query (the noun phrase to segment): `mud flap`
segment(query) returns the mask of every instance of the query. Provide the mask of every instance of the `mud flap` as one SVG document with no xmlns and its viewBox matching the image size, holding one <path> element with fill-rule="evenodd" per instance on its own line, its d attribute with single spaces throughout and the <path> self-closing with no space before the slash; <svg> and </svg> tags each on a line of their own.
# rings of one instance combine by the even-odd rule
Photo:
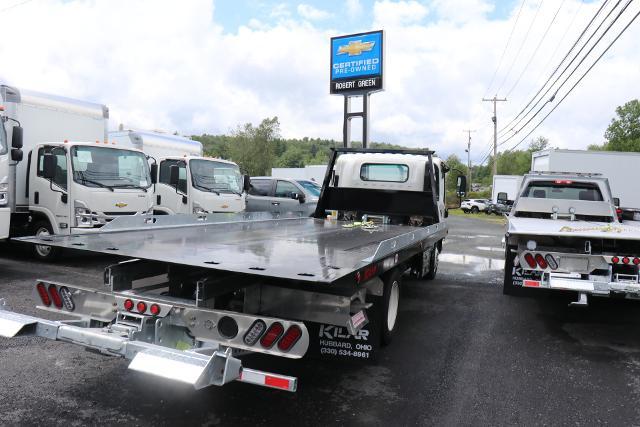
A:
<svg viewBox="0 0 640 427">
<path fill-rule="evenodd" d="M 377 351 L 380 345 L 380 329 L 374 320 L 379 317 L 375 303 L 374 306 L 367 310 L 367 315 L 370 322 L 355 334 L 350 334 L 346 327 L 324 324 L 309 322 L 305 322 L 309 332 L 310 340 L 307 356 L 316 359 L 361 362 L 375 361 L 377 356 Z"/>
</svg>

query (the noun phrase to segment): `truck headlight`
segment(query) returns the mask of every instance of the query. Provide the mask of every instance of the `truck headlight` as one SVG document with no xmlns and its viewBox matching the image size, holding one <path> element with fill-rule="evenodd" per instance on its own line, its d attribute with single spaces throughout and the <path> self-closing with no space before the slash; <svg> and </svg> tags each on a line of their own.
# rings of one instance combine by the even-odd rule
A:
<svg viewBox="0 0 640 427">
<path fill-rule="evenodd" d="M 193 210 L 193 214 L 198 215 L 206 215 L 208 212 L 200 206 L 194 205 Z"/>
<path fill-rule="evenodd" d="M 8 203 L 8 187 L 9 187 L 8 183 L 0 183 L 0 206 L 6 206 Z"/>
<path fill-rule="evenodd" d="M 88 208 L 84 202 L 78 201 L 76 200 L 74 203 L 75 223 L 76 227 L 93 227 L 94 221 L 97 222 L 97 218 L 94 218 L 94 215 L 92 215 L 91 209 Z"/>
</svg>

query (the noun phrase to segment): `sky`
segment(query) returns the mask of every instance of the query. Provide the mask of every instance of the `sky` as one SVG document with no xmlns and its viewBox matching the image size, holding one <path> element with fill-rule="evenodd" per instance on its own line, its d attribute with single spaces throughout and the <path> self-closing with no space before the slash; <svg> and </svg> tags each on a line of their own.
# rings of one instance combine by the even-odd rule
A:
<svg viewBox="0 0 640 427">
<path fill-rule="evenodd" d="M 498 103 L 498 129 L 510 123 L 551 74 L 604 0 L 452 0 L 398 1 L 332 0 L 318 1 L 212 0 L 0 0 L 0 19 L 3 36 L 0 42 L 0 80 L 9 85 L 106 104 L 110 109 L 112 129 L 122 123 L 129 128 L 156 129 L 188 135 L 227 133 L 247 121 L 256 124 L 266 117 L 279 116 L 282 136 L 342 139 L 343 97 L 329 95 L 329 41 L 332 36 L 381 29 L 385 31 L 385 91 L 371 95 L 370 140 L 435 149 L 443 158 L 453 153 L 466 160 L 467 135 L 463 130 L 472 128 L 471 156 L 474 163 L 481 162 L 492 145 L 492 102 L 482 102 L 482 97 L 507 97 L 507 101 Z M 617 107 L 640 95 L 640 23 L 638 19 L 545 122 L 520 145 L 525 148 L 530 138 L 545 136 L 555 148 L 582 148 L 603 141 L 603 134 Z M 542 113 L 552 108 L 639 9 L 634 2 Z M 538 121 L 542 114 L 508 141 L 512 124 L 500 133 L 501 150 L 512 148 Z M 359 136 L 359 123 L 354 121 L 352 133 Z M 605 6 L 605 13 L 613 9 L 613 0 Z"/>
</svg>

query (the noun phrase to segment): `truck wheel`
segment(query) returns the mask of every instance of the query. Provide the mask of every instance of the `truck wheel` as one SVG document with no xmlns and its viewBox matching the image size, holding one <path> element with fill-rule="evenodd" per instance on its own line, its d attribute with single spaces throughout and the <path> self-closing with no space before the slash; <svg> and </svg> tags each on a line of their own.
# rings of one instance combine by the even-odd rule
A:
<svg viewBox="0 0 640 427">
<path fill-rule="evenodd" d="M 469 210 L 465 209 L 461 210 L 466 214 L 470 213 L 469 212 Z"/>
<path fill-rule="evenodd" d="M 513 276 L 514 262 L 516 254 L 510 250 L 515 248 L 507 246 L 505 250 L 504 276 L 503 285 L 503 295 L 517 295 L 521 291 L 520 287 L 513 285 Z"/>
<path fill-rule="evenodd" d="M 434 246 L 430 260 L 429 266 L 429 270 L 425 276 L 426 281 L 427 280 L 431 280 L 435 279 L 437 272 L 437 271 L 439 264 L 439 253 L 438 244 L 434 245 Z"/>
<path fill-rule="evenodd" d="M 382 309 L 380 312 L 379 322 L 381 331 L 381 344 L 384 346 L 390 343 L 394 334 L 397 329 L 397 320 L 399 309 L 401 274 L 400 269 L 396 269 L 387 276 L 384 286 L 382 300 Z"/>
<path fill-rule="evenodd" d="M 484 211 L 486 215 L 490 215 L 491 213 L 491 211 L 487 209 L 487 210 Z"/>
<path fill-rule="evenodd" d="M 56 258 L 60 253 L 60 249 L 45 245 L 33 245 L 33 250 L 32 252 L 35 258 L 42 260 L 52 260 Z M 40 221 L 34 224 L 33 230 L 33 234 L 38 237 L 48 236 L 53 234 L 53 230 L 51 226 L 48 221 Z"/>
<path fill-rule="evenodd" d="M 479 212 L 479 208 L 477 206 L 473 206 L 471 209 L 471 213 L 473 214 L 477 214 Z"/>
</svg>

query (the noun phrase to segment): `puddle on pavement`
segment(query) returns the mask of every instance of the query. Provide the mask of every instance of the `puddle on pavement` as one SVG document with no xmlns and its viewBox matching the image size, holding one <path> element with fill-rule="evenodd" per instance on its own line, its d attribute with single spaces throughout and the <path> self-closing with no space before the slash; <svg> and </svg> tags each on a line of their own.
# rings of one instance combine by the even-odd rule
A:
<svg viewBox="0 0 640 427">
<path fill-rule="evenodd" d="M 503 268 L 504 262 L 502 259 L 490 258 L 471 255 L 465 255 L 444 253 L 439 255 L 439 261 L 445 263 L 449 263 L 468 266 L 472 268 L 475 272 L 499 270 Z"/>
</svg>

